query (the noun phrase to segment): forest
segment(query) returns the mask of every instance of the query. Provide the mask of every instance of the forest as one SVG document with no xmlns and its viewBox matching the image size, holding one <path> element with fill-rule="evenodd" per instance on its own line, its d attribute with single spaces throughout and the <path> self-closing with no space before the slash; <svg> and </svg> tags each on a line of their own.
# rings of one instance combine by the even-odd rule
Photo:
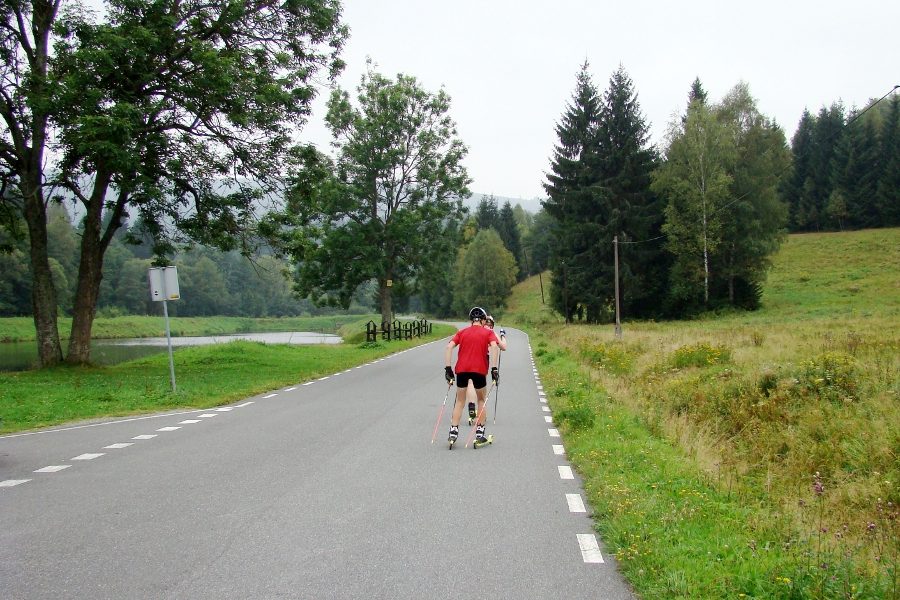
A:
<svg viewBox="0 0 900 600">
<path fill-rule="evenodd" d="M 738 82 L 722 99 L 709 99 L 699 77 L 686 90 L 684 112 L 670 123 L 665 141 L 651 145 L 637 92 L 624 66 L 613 72 L 605 89 L 596 87 L 587 61 L 577 74 L 571 101 L 562 109 L 544 183 L 546 196 L 537 215 L 484 196 L 473 211 L 464 209 L 471 181 L 464 165 L 468 148 L 458 134 L 447 92 L 426 90 L 414 75 L 385 76 L 370 62 L 354 94 L 332 84 L 344 65 L 339 55 L 349 33 L 336 0 L 276 6 L 254 5 L 231 11 L 191 1 L 167 7 L 173 15 L 156 14 L 161 5 L 115 3 L 102 21 L 77 6 L 58 14 L 58 5 L 4 5 L 0 114 L 0 316 L 33 316 L 42 365 L 89 362 L 90 329 L 97 314 L 143 314 L 156 310 L 147 297 L 146 270 L 151 266 L 178 265 L 184 301 L 172 310 L 180 315 L 296 316 L 331 310 L 375 310 L 385 319 L 408 310 L 443 317 L 462 314 L 475 303 L 501 314 L 514 282 L 549 269 L 547 302 L 568 321 L 612 322 L 618 305 L 624 319 L 684 318 L 711 310 L 757 308 L 771 258 L 787 232 L 894 226 L 900 218 L 900 99 L 894 94 L 848 110 L 841 103 L 803 114 L 789 144 L 782 127 L 760 112 L 747 82 Z M 302 130 L 314 97 L 330 86 L 326 122 L 334 139 L 330 154 L 302 141 Z M 56 318 L 60 313 L 73 316 L 67 356 L 63 355 Z"/>
</svg>

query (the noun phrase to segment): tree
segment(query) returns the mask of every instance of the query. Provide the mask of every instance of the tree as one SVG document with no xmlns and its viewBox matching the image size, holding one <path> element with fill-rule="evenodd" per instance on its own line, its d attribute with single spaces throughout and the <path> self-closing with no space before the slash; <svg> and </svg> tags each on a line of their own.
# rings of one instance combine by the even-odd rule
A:
<svg viewBox="0 0 900 600">
<path fill-rule="evenodd" d="M 887 113 L 885 123 L 880 136 L 881 154 L 884 165 L 878 183 L 876 195 L 876 205 L 881 216 L 881 226 L 891 227 L 900 225 L 900 96 L 895 94 L 891 100 Z"/>
<path fill-rule="evenodd" d="M 808 217 L 812 204 L 808 196 L 806 184 L 809 175 L 811 156 L 812 134 L 815 124 L 815 119 L 805 108 L 791 142 L 791 151 L 792 157 L 789 175 L 782 180 L 781 195 L 788 207 L 788 226 L 790 231 L 802 231 L 808 226 Z"/>
<path fill-rule="evenodd" d="M 729 305 L 752 309 L 758 308 L 761 298 L 762 288 L 770 263 L 769 258 L 779 247 L 784 235 L 787 211 L 778 194 L 782 174 L 788 170 L 790 157 L 783 131 L 770 119 L 760 113 L 746 83 L 736 85 L 725 97 L 717 108 L 718 117 L 729 129 L 733 136 L 734 148 L 733 163 L 727 166 L 731 177 L 730 196 L 722 222 L 722 237 L 724 241 L 713 263 L 713 270 L 718 273 L 717 284 L 727 292 L 714 294 L 720 298 L 726 298 Z"/>
<path fill-rule="evenodd" d="M 339 22 L 340 6 L 337 0 L 208 3 L 197 0 L 110 0 L 107 22 L 93 23 L 74 10 L 57 19 L 60 2 L 36 1 L 4 4 L 3 74 L 0 108 L 5 124 L 0 153 L 7 184 L 20 190 L 20 209 L 28 224 L 34 286 L 33 302 L 41 365 L 61 361 L 55 309 L 55 293 L 49 275 L 46 242 L 45 188 L 50 185 L 63 186 L 85 210 L 68 362 L 88 362 L 90 333 L 99 295 L 104 254 L 131 210 L 137 213 L 153 238 L 157 255 L 170 254 L 178 243 L 190 239 L 252 253 L 260 209 L 254 204 L 277 187 L 290 155 L 291 137 L 310 112 L 317 74 L 324 69 L 333 77 L 343 64 L 336 57 L 348 32 Z M 52 137 L 59 140 L 59 150 L 44 169 L 46 143 Z"/>
<path fill-rule="evenodd" d="M 455 271 L 454 296 L 454 306 L 457 314 L 466 314 L 471 306 L 482 306 L 495 315 L 504 307 L 516 281 L 517 266 L 514 256 L 505 247 L 497 232 L 492 229 L 484 229 L 479 231 L 472 243 L 466 249 L 461 247 Z"/>
<path fill-rule="evenodd" d="M 710 282 L 710 253 L 715 252 L 722 239 L 725 214 L 722 209 L 727 201 L 732 178 L 728 171 L 735 151 L 733 135 L 706 104 L 696 101 L 689 106 L 685 122 L 670 125 L 665 163 L 654 174 L 654 189 L 669 200 L 665 210 L 666 222 L 663 227 L 669 249 L 675 257 L 671 279 L 670 293 L 677 304 L 691 306 L 700 302 L 705 307 L 709 305 Z"/>
<path fill-rule="evenodd" d="M 362 76 L 355 107 L 344 90 L 335 90 L 330 98 L 327 120 L 338 148 L 336 177 L 317 182 L 304 177 L 296 181 L 293 194 L 298 226 L 291 251 L 297 263 L 297 289 L 302 296 L 311 295 L 317 301 L 348 306 L 356 287 L 372 278 L 377 278 L 382 320 L 393 320 L 392 291 L 395 285 L 409 285 L 423 270 L 425 255 L 451 219 L 462 217 L 461 198 L 468 197 L 468 177 L 462 162 L 467 150 L 458 138 L 454 122 L 449 115 L 450 97 L 442 90 L 434 94 L 423 89 L 414 77 L 400 74 L 393 80 L 370 70 Z M 322 174 L 331 169 L 325 156 L 307 156 L 309 162 Z"/>
<path fill-rule="evenodd" d="M 493 195 L 487 197 L 482 196 L 476 209 L 474 217 L 479 229 L 486 229 L 491 228 L 498 229 L 498 223 L 500 217 L 497 202 Z"/>
<path fill-rule="evenodd" d="M 612 75 L 604 95 L 599 126 L 599 163 L 602 187 L 607 191 L 607 201 L 601 205 L 600 219 L 602 226 L 597 249 L 594 276 L 599 280 L 614 282 L 615 274 L 613 238 L 618 235 L 620 266 L 621 311 L 625 314 L 640 317 L 658 316 L 661 312 L 660 298 L 664 293 L 668 262 L 662 242 L 645 242 L 660 237 L 663 220 L 663 205 L 651 188 L 651 176 L 658 164 L 657 152 L 649 144 L 649 128 L 644 119 L 632 81 L 621 65 Z M 611 292 L 603 301 L 614 307 L 616 297 Z M 698 79 L 695 83 L 702 94 Z M 628 242 L 642 242 L 632 245 Z"/>
<path fill-rule="evenodd" d="M 580 288 L 593 284 L 592 280 L 588 275 L 593 260 L 590 253 L 597 237 L 590 224 L 585 222 L 585 215 L 595 214 L 595 206 L 602 191 L 598 189 L 599 175 L 596 170 L 597 152 L 597 130 L 600 117 L 600 100 L 588 70 L 589 64 L 585 62 L 576 77 L 576 85 L 573 96 L 556 128 L 559 143 L 555 145 L 545 188 L 548 198 L 542 202 L 543 209 L 553 218 L 552 235 L 555 242 L 551 245 L 550 264 L 552 271 L 551 304 L 556 311 L 564 315 L 567 323 L 576 312 L 580 301 L 590 301 Z"/>
<path fill-rule="evenodd" d="M 505 247 L 514 257 L 518 266 L 517 276 L 517 280 L 521 280 L 525 274 L 524 262 L 522 258 L 521 243 L 521 238 L 514 211 L 509 201 L 506 201 L 501 209 L 499 215 L 495 228 L 501 239 Z"/>
</svg>

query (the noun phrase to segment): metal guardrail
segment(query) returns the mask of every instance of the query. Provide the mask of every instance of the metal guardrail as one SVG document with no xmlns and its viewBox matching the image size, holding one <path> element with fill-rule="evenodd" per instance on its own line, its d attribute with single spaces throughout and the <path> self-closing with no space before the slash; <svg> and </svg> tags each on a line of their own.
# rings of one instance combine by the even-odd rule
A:
<svg viewBox="0 0 900 600">
<path fill-rule="evenodd" d="M 425 319 L 402 322 L 398 320 L 391 321 L 383 321 L 380 326 L 371 320 L 366 325 L 366 342 L 376 342 L 379 336 L 385 341 L 406 339 L 406 340 L 432 333 L 432 324 Z"/>
</svg>

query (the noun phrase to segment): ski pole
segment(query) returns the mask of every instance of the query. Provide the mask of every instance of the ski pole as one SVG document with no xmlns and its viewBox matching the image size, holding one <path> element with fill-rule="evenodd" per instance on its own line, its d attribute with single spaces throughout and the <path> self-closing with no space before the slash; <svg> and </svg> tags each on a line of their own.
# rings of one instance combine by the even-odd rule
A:
<svg viewBox="0 0 900 600">
<path fill-rule="evenodd" d="M 499 392 L 499 375 L 496 383 L 495 398 L 495 406 L 493 416 L 493 424 L 496 424 L 497 404 Z M 499 370 L 500 363 L 502 356 L 502 350 L 498 355 L 497 369 Z"/>
<path fill-rule="evenodd" d="M 431 442 L 433 444 L 435 440 L 437 430 L 442 419 L 442 417 L 449 394 L 450 389 L 453 385 L 452 382 L 449 382 L 446 394 L 440 409 L 439 415 L 435 425 Z"/>
<path fill-rule="evenodd" d="M 484 413 L 487 403 L 487 399 L 495 383 L 492 380 L 491 386 L 488 390 L 485 396 L 485 400 L 482 404 L 481 408 L 478 413 L 477 417 L 475 421 L 475 427 L 471 429 L 470 433 L 465 444 L 466 449 L 469 444 L 474 437 L 477 430 L 478 425 Z"/>
</svg>

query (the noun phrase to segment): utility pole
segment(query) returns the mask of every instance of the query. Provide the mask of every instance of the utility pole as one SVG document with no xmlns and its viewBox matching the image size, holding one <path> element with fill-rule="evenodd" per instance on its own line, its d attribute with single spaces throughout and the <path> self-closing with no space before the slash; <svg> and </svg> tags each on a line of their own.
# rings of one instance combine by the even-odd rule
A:
<svg viewBox="0 0 900 600">
<path fill-rule="evenodd" d="M 620 316 L 619 283 L 619 272 L 618 249 L 618 236 L 616 235 L 613 240 L 614 250 L 614 263 L 615 283 L 614 287 L 615 299 L 615 339 L 622 339 L 622 334 Z"/>
</svg>

